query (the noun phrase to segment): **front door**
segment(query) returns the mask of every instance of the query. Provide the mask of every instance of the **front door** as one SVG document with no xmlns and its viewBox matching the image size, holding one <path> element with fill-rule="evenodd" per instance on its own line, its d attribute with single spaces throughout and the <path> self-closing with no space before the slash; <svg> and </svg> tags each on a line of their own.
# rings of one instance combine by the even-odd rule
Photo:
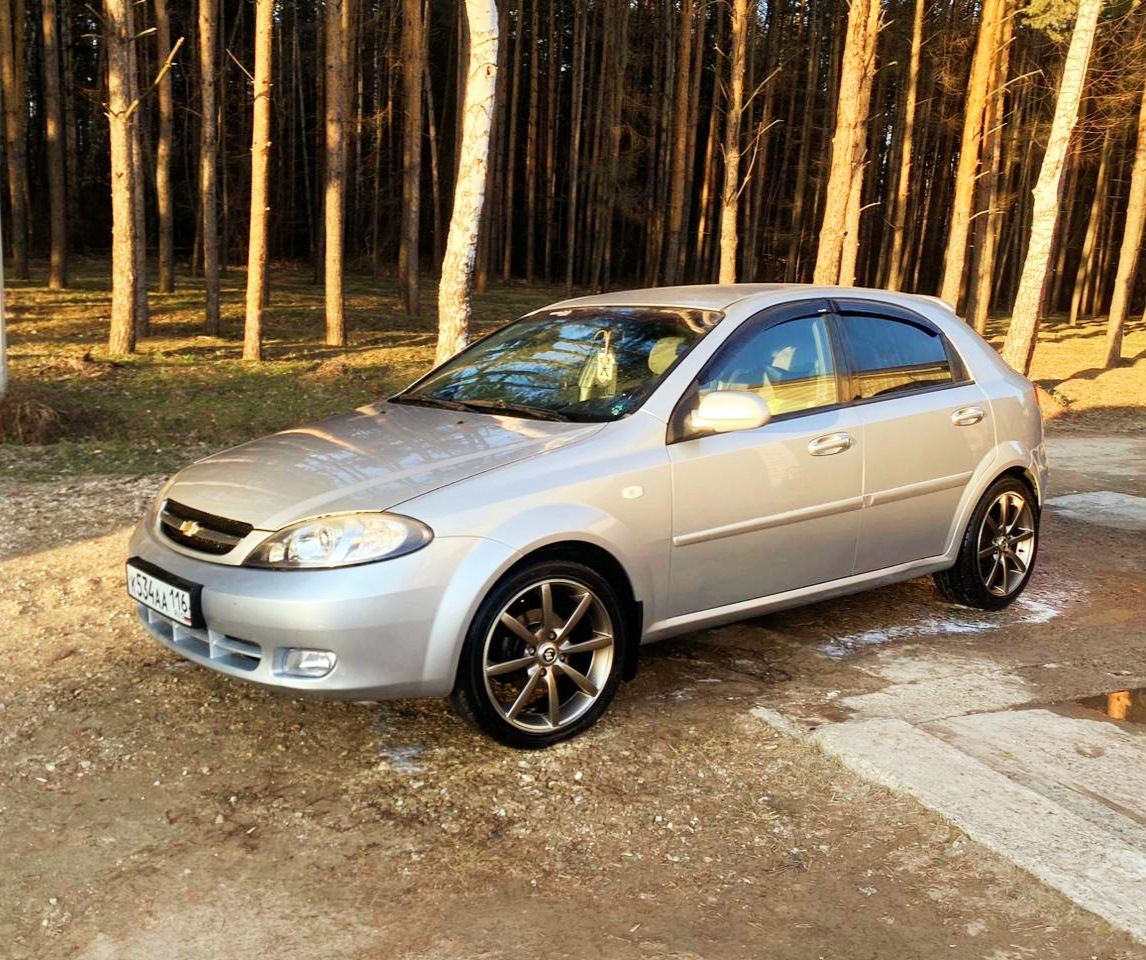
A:
<svg viewBox="0 0 1146 960">
<path fill-rule="evenodd" d="M 711 390 L 731 389 L 755 391 L 768 402 L 773 421 L 757 429 L 710 435 L 684 435 L 668 446 L 674 485 L 669 617 L 751 600 L 848 576 L 852 573 L 862 501 L 863 437 L 857 412 L 840 404 L 837 366 L 825 314 L 810 303 L 806 309 L 767 313 L 738 330 L 699 376 L 692 403 Z"/>
</svg>

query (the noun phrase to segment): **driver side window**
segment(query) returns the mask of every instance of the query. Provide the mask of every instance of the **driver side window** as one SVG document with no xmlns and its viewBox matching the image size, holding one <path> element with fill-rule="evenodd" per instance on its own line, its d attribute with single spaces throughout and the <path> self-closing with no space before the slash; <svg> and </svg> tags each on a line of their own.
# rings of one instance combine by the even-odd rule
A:
<svg viewBox="0 0 1146 960">
<path fill-rule="evenodd" d="M 717 356 L 698 384 L 700 397 L 714 390 L 742 390 L 754 392 L 765 400 L 773 417 L 834 405 L 839 402 L 839 391 L 829 334 L 824 317 L 816 316 L 789 320 L 759 329 L 744 337 Z"/>
</svg>

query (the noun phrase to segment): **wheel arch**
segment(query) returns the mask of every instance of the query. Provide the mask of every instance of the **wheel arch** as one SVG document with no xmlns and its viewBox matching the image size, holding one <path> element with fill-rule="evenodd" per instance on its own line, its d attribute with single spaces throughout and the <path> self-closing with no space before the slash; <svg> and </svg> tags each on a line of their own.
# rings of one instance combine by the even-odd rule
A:
<svg viewBox="0 0 1146 960">
<path fill-rule="evenodd" d="M 622 680 L 631 680 L 636 675 L 640 642 L 643 631 L 643 604 L 637 597 L 629 574 L 624 566 L 611 552 L 600 545 L 582 539 L 565 539 L 544 544 L 525 553 L 501 574 L 490 590 L 521 570 L 539 563 L 564 561 L 581 563 L 595 570 L 616 590 L 625 617 L 626 641 L 622 666 Z"/>
</svg>

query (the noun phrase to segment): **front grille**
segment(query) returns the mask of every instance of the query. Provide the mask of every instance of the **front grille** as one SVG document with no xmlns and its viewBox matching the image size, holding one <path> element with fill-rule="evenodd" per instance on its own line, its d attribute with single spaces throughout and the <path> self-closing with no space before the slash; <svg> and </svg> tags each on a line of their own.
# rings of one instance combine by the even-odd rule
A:
<svg viewBox="0 0 1146 960">
<path fill-rule="evenodd" d="M 170 619 L 140 603 L 138 609 L 140 618 L 149 631 L 158 639 L 181 652 L 187 653 L 243 671 L 254 671 L 262 661 L 263 651 L 259 644 L 222 634 L 210 629 L 191 628 Z"/>
<path fill-rule="evenodd" d="M 159 516 L 161 532 L 169 539 L 185 547 L 201 552 L 219 555 L 228 553 L 253 529 L 252 525 L 206 513 L 171 500 L 166 500 L 161 507 Z"/>
</svg>

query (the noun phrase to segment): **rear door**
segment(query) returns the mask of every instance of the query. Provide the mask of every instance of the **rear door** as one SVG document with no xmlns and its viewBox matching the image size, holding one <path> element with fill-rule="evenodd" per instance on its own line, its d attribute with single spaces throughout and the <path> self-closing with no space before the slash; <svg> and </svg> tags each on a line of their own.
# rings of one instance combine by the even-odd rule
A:
<svg viewBox="0 0 1146 960">
<path fill-rule="evenodd" d="M 872 301 L 836 301 L 838 323 L 851 371 L 849 393 L 861 420 L 864 440 L 863 508 L 855 570 L 857 574 L 943 554 L 946 549 L 957 509 L 972 473 L 994 447 L 994 427 L 986 394 L 969 377 L 953 348 L 935 325 L 911 311 Z"/>
</svg>

